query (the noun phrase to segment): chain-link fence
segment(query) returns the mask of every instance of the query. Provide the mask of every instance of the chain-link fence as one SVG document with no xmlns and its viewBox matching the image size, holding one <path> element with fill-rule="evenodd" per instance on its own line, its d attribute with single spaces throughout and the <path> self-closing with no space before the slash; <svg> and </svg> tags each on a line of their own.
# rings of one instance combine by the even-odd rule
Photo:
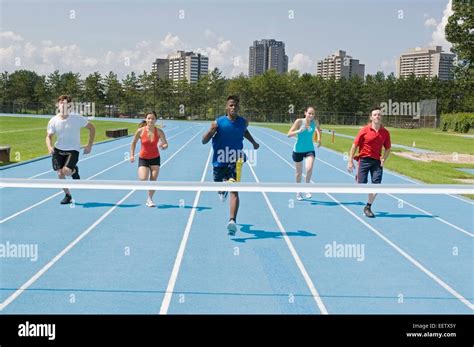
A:
<svg viewBox="0 0 474 347">
<path fill-rule="evenodd" d="M 225 114 L 225 108 L 224 103 L 217 103 L 212 105 L 187 107 L 183 104 L 175 103 L 163 103 L 152 105 L 109 105 L 101 103 L 94 103 L 94 117 L 130 118 L 143 118 L 147 111 L 155 110 L 159 118 L 168 119 L 195 120 L 214 120 L 217 116 Z M 303 117 L 303 110 L 291 114 L 286 111 L 253 109 L 242 105 L 239 112 L 251 122 L 276 123 L 286 123 L 291 124 L 296 118 Z M 333 112 L 318 109 L 316 112 L 321 124 L 363 126 L 369 121 L 368 114 L 345 112 Z M 387 126 L 402 128 L 433 128 L 438 126 L 437 121 L 438 117 L 430 115 L 409 116 L 385 115 L 383 123 Z M 55 104 L 42 103 L 0 102 L 0 113 L 51 115 L 56 113 Z"/>
</svg>

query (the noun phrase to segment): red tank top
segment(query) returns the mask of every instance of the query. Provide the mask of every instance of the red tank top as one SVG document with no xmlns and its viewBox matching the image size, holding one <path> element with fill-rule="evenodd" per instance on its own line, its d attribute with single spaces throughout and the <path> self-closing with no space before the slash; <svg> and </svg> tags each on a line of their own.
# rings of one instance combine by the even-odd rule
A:
<svg viewBox="0 0 474 347">
<path fill-rule="evenodd" d="M 158 148 L 159 135 L 156 126 L 154 129 L 154 136 L 152 141 L 149 140 L 147 128 L 148 127 L 144 126 L 142 131 L 141 138 L 141 149 L 139 155 L 140 158 L 147 159 L 153 159 L 159 157 L 160 155 Z"/>
</svg>

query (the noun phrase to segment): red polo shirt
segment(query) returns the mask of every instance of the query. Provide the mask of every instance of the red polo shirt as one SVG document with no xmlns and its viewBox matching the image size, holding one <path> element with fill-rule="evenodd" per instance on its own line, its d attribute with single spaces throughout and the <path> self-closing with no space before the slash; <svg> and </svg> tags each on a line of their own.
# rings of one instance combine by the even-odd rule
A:
<svg viewBox="0 0 474 347">
<path fill-rule="evenodd" d="M 363 157 L 370 157 L 375 159 L 380 160 L 382 148 L 383 146 L 386 150 L 391 148 L 391 144 L 390 135 L 388 131 L 382 125 L 378 131 L 377 131 L 371 127 L 370 124 L 361 129 L 355 139 L 354 144 L 359 147 L 359 153 L 354 159 L 358 160 Z"/>
</svg>

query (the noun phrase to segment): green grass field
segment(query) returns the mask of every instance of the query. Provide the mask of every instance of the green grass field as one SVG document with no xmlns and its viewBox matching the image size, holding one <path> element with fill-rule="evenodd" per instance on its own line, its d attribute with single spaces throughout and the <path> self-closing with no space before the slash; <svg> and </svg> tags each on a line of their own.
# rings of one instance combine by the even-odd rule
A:
<svg viewBox="0 0 474 347">
<path fill-rule="evenodd" d="M 474 168 L 474 164 L 458 164 L 435 162 L 420 162 L 396 156 L 392 154 L 386 162 L 386 167 L 391 170 L 426 183 L 435 184 L 462 184 L 455 179 L 474 179 L 473 175 L 456 170 L 456 168 Z M 423 147 L 418 145 L 418 141 L 424 144 L 423 148 L 430 150 L 448 153 L 456 152 L 460 154 L 473 154 L 473 149 L 474 139 L 447 135 L 437 135 L 440 139 L 438 144 L 434 141 L 429 142 L 428 139 L 435 136 L 436 130 L 432 129 L 397 129 L 389 128 L 391 133 L 392 143 L 411 145 L 413 144 L 408 142 L 410 137 L 415 139 L 417 147 Z M 331 135 L 324 132 L 321 145 L 342 153 L 348 153 L 352 144 L 351 139 L 339 137 L 335 136 L 335 143 L 331 143 Z M 264 126 L 287 134 L 290 124 L 270 124 L 254 123 L 251 125 Z M 323 129 L 334 129 L 342 133 L 355 136 L 358 131 L 357 127 L 351 128 L 347 127 L 327 126 L 323 126 Z M 392 151 L 401 151 L 398 149 L 392 148 Z"/>
<path fill-rule="evenodd" d="M 438 152 L 450 153 L 454 152 L 468 154 L 474 154 L 474 138 L 467 138 L 460 135 L 467 135 L 471 136 L 472 132 L 468 134 L 462 134 L 451 132 L 444 132 L 438 129 L 410 129 L 388 128 L 391 134 L 391 137 L 397 141 L 391 141 L 400 145 L 413 146 L 414 143 L 417 148 L 427 149 Z M 334 130 L 338 133 L 347 135 L 356 136 L 360 127 L 345 127 L 331 126 L 323 126 L 323 129 L 329 129 Z"/>
<path fill-rule="evenodd" d="M 474 137 L 468 138 L 460 135 L 474 136 L 474 128 L 467 134 L 461 134 L 453 132 L 444 132 L 438 129 L 404 129 L 388 127 L 393 143 L 412 147 L 415 142 L 415 147 L 430 150 L 437 152 L 450 153 L 454 152 L 474 155 Z M 356 136 L 361 127 L 355 126 L 327 125 L 323 123 L 322 130 L 335 130 L 336 133 L 353 136 Z M 276 123 L 267 125 L 274 129 L 286 133 L 291 125 Z M 251 123 L 255 125 L 267 126 L 265 123 Z"/>
<path fill-rule="evenodd" d="M 0 166 L 27 160 L 48 154 L 45 143 L 46 129 L 48 118 L 0 117 L 0 146 L 9 145 L 11 150 L 9 163 L 0 162 Z M 474 164 L 459 164 L 435 162 L 420 162 L 396 156 L 392 154 L 386 164 L 386 168 L 426 183 L 437 184 L 457 184 L 462 183 L 456 179 L 474 179 L 474 175 L 455 170 L 459 168 L 474 168 Z M 445 153 L 474 154 L 474 139 L 459 136 L 456 134 L 443 132 L 436 129 L 401 129 L 389 128 L 393 143 L 411 146 L 415 140 L 416 147 Z M 105 135 L 106 129 L 128 128 L 128 133 L 133 134 L 137 128 L 136 123 L 91 120 L 96 128 L 95 143 L 109 139 Z M 342 137 L 335 137 L 335 143 L 331 143 L 331 135 L 324 133 L 323 138 L 323 146 L 344 153 L 349 151 L 352 141 Z M 323 125 L 323 129 L 333 129 L 338 133 L 354 136 L 358 133 L 358 127 Z M 291 124 L 265 123 L 252 123 L 252 125 L 268 127 L 286 134 Z M 81 144 L 86 145 L 88 137 L 88 132 L 85 128 L 81 130 Z M 392 151 L 401 151 L 400 149 L 392 148 Z"/>
<path fill-rule="evenodd" d="M 0 117 L 0 146 L 11 145 L 10 158 L 10 162 L 0 162 L 0 166 L 23 161 L 31 159 L 48 154 L 45 142 L 46 132 L 46 127 L 49 119 L 44 118 Z M 110 139 L 105 136 L 106 129 L 127 128 L 129 134 L 133 134 L 137 128 L 137 124 L 125 122 L 101 121 L 96 121 L 92 120 L 91 123 L 95 126 L 96 130 L 95 143 Z M 86 129 L 81 129 L 81 145 L 87 145 L 89 131 Z"/>
</svg>

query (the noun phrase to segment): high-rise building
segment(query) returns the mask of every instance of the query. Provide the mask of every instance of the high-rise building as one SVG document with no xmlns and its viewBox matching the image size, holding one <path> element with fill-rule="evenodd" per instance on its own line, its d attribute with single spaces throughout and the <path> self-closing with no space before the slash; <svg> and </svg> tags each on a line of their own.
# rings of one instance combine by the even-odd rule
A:
<svg viewBox="0 0 474 347">
<path fill-rule="evenodd" d="M 162 79 L 169 78 L 169 61 L 170 60 L 166 59 L 157 58 L 153 64 L 152 65 L 152 71 L 157 73 L 158 77 Z"/>
<path fill-rule="evenodd" d="M 271 39 L 265 39 L 258 41 L 254 41 L 252 46 L 249 47 L 249 77 L 262 74 L 269 69 L 275 69 L 278 73 L 282 74 L 288 71 L 288 57 L 285 53 L 285 46 L 284 42 Z"/>
<path fill-rule="evenodd" d="M 411 75 L 418 77 L 424 76 L 429 77 L 433 77 L 437 76 L 442 80 L 449 80 L 453 79 L 454 59 L 455 55 L 454 54 L 442 52 L 442 46 L 430 46 L 423 48 L 417 48 L 411 49 L 407 52 L 402 54 L 397 61 L 397 66 L 396 77 L 407 77 Z"/>
<path fill-rule="evenodd" d="M 194 83 L 198 81 L 200 77 L 208 73 L 208 57 L 202 55 L 198 53 L 181 51 L 177 51 L 176 53 L 168 55 L 167 59 L 158 59 L 153 63 L 152 70 L 157 72 L 159 78 L 168 78 L 173 81 L 187 80 L 190 83 Z"/>
<path fill-rule="evenodd" d="M 355 59 L 348 55 L 346 55 L 346 51 L 338 50 L 333 54 L 324 59 L 317 62 L 317 75 L 322 76 L 325 80 L 335 76 L 335 79 L 339 79 L 342 77 L 348 79 L 353 76 L 358 76 L 364 79 L 365 69 L 365 64 L 360 64 L 358 59 Z"/>
</svg>

